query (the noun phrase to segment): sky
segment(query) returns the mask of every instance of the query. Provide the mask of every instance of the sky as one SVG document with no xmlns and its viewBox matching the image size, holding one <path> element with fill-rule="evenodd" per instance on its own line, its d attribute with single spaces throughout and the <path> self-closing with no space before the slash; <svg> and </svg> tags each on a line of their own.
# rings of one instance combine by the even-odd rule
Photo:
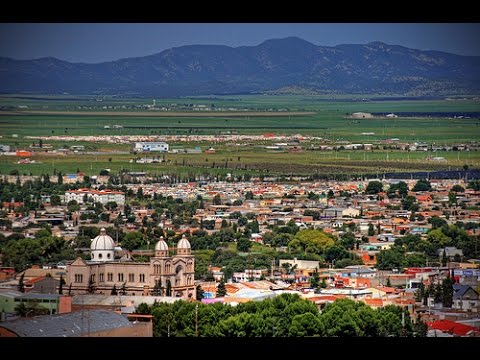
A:
<svg viewBox="0 0 480 360">
<path fill-rule="evenodd" d="M 268 39 L 296 36 L 318 45 L 333 46 L 341 44 L 365 44 L 369 42 L 376 41 L 418 49 L 443 51 L 461 55 L 480 56 L 480 23 L 317 23 L 195 23 L 72 23 L 68 24 L 56 23 L 1 23 L 0 28 L 0 56 L 9 57 L 16 59 L 30 59 L 50 56 L 72 62 L 94 63 L 117 60 L 123 58 L 151 55 L 172 47 L 196 44 L 206 44 L 236 46 L 255 46 Z"/>
</svg>

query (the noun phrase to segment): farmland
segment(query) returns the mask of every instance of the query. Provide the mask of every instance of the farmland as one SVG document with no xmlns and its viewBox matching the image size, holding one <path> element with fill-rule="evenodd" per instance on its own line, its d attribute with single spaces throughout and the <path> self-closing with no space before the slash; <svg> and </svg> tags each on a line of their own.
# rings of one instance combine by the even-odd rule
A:
<svg viewBox="0 0 480 360">
<path fill-rule="evenodd" d="M 208 174 L 225 173 L 244 174 L 357 174 L 382 172 L 456 169 L 463 166 L 480 167 L 480 154 L 476 151 L 409 152 L 396 150 L 377 149 L 369 151 L 308 151 L 323 141 L 333 145 L 347 142 L 376 144 L 386 139 L 395 138 L 402 142 L 425 142 L 429 144 L 444 145 L 477 142 L 480 138 L 480 102 L 479 98 L 457 99 L 414 99 L 364 98 L 354 97 L 246 95 L 156 100 L 156 106 L 173 106 L 174 110 L 154 111 L 144 109 L 152 100 L 140 99 L 101 99 L 82 97 L 17 97 L 13 95 L 0 97 L 0 143 L 15 148 L 27 149 L 35 140 L 30 136 L 41 136 L 56 149 L 73 145 L 85 145 L 90 153 L 65 155 L 52 153 L 34 154 L 34 164 L 16 164 L 16 157 L 0 156 L 0 174 L 7 174 L 14 170 L 28 174 L 52 173 L 54 171 L 73 172 L 79 169 L 88 174 L 97 174 L 102 169 L 140 171 L 148 171 L 158 173 Z M 47 137 L 52 136 L 73 136 L 152 135 L 156 136 L 187 135 L 192 138 L 188 143 L 169 141 L 171 147 L 199 147 L 204 150 L 214 144 L 216 154 L 166 154 L 164 164 L 139 164 L 132 161 L 139 156 L 127 153 L 131 150 L 130 144 L 107 143 L 101 139 L 95 142 L 50 141 Z M 268 153 L 264 147 L 273 143 L 267 139 L 254 143 L 232 146 L 232 139 L 213 144 L 196 139 L 196 135 L 266 134 L 291 136 L 299 134 L 324 139 L 300 143 L 304 151 L 297 153 L 280 152 Z M 414 113 L 415 116 L 389 118 L 384 116 L 369 118 L 350 118 L 352 112 L 389 113 Z M 185 106 L 197 106 L 202 104 L 217 109 L 235 108 L 231 111 L 184 111 Z M 431 157 L 443 157 L 442 162 L 432 161 Z"/>
</svg>

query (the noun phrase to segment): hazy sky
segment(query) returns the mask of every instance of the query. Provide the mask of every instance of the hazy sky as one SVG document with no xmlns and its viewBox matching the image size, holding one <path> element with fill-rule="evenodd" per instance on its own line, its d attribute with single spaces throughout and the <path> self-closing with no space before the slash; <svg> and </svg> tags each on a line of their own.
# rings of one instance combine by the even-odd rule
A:
<svg viewBox="0 0 480 360">
<path fill-rule="evenodd" d="M 377 41 L 419 49 L 444 51 L 464 55 L 480 55 L 480 24 L 418 23 L 359 23 L 327 23 L 271 23 L 267 24 L 257 23 L 210 24 L 206 23 L 187 24 L 179 23 L 158 24 L 144 23 L 90 23 L 82 24 L 40 23 L 42 24 L 22 23 L 9 24 L 3 23 L 0 26 L 0 55 L 17 59 L 28 59 L 51 56 L 67 61 L 92 63 L 153 54 L 172 47 L 194 44 L 217 44 L 232 46 L 257 45 L 267 39 L 297 36 L 318 45 L 334 46 L 340 44 L 361 44 Z"/>
</svg>

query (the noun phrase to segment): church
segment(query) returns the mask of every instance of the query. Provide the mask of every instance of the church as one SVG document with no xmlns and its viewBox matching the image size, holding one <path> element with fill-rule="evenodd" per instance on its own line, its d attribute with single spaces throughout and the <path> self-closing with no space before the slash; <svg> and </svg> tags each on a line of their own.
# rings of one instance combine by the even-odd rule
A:
<svg viewBox="0 0 480 360">
<path fill-rule="evenodd" d="M 74 262 L 67 266 L 67 277 L 64 289 L 69 291 L 73 294 L 79 294 L 92 293 L 110 295 L 116 291 L 120 294 L 149 296 L 150 295 L 179 297 L 195 299 L 194 270 L 194 257 L 191 253 L 191 245 L 184 235 L 177 244 L 175 254 L 170 257 L 168 246 L 163 237 L 156 243 L 154 256 L 150 258 L 150 262 L 139 262 L 118 260 L 114 260 L 115 243 L 111 237 L 106 233 L 105 229 L 101 229 L 100 234 L 93 239 L 90 247 L 91 253 L 91 260 L 86 261 L 78 257 Z"/>
</svg>

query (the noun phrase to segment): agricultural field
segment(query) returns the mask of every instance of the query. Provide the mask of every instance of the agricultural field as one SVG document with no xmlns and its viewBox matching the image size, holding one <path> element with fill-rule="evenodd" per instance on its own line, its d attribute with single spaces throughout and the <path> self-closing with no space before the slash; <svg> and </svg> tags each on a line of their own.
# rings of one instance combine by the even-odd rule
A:
<svg viewBox="0 0 480 360">
<path fill-rule="evenodd" d="M 350 151 L 309 151 L 323 141 L 333 144 L 346 142 L 375 144 L 390 138 L 396 138 L 401 142 L 425 142 L 438 145 L 478 142 L 480 138 L 480 98 L 434 99 L 407 99 L 348 96 L 289 96 L 259 95 L 219 96 L 156 100 L 157 107 L 175 105 L 174 110 L 168 112 L 145 110 L 145 105 L 153 104 L 151 99 L 131 99 L 59 96 L 31 97 L 10 95 L 0 97 L 0 143 L 18 149 L 27 149 L 35 140 L 28 136 L 85 136 L 140 135 L 192 135 L 192 141 L 188 143 L 169 142 L 171 147 L 199 147 L 203 150 L 215 146 L 216 154 L 165 154 L 165 162 L 158 164 L 144 164 L 132 162 L 140 155 L 130 154 L 131 146 L 127 144 L 113 144 L 102 141 L 92 142 L 44 141 L 57 149 L 73 145 L 84 145 L 88 153 L 67 155 L 55 154 L 35 154 L 32 158 L 36 163 L 17 164 L 18 158 L 10 156 L 0 156 L 0 174 L 7 174 L 16 170 L 21 174 L 41 174 L 55 171 L 74 172 L 78 169 L 93 176 L 106 167 L 114 171 L 124 169 L 157 173 L 202 174 L 232 173 L 300 175 L 323 174 L 359 174 L 384 172 L 457 169 L 466 166 L 480 168 L 480 151 L 412 152 L 394 150 Z M 262 134 L 267 133 L 282 135 L 302 135 L 319 137 L 323 140 L 302 143 L 303 151 L 298 153 L 268 153 L 263 146 L 273 144 L 267 140 L 241 146 L 232 146 L 231 141 L 212 144 L 194 139 L 193 135 Z M 184 111 L 183 106 L 206 104 L 216 109 L 236 108 L 236 111 Z M 378 114 L 373 118 L 350 118 L 352 112 L 367 112 Z M 408 114 L 393 118 L 384 117 L 389 113 Z M 431 157 L 444 157 L 443 161 L 433 161 Z"/>
</svg>

